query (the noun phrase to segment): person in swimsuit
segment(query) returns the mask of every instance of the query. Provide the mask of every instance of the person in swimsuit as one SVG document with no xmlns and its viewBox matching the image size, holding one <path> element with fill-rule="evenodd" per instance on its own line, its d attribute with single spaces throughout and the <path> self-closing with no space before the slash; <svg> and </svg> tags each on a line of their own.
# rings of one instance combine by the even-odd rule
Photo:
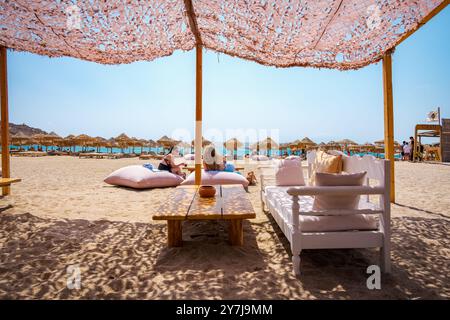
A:
<svg viewBox="0 0 450 320">
<path fill-rule="evenodd" d="M 186 175 L 183 171 L 182 173 L 182 167 L 187 165 L 185 163 L 175 164 L 173 155 L 172 154 L 172 150 L 170 150 L 168 154 L 164 156 L 164 157 L 160 163 L 159 162 L 158 170 L 167 171 L 168 171 L 181 176 L 185 179 Z"/>
</svg>

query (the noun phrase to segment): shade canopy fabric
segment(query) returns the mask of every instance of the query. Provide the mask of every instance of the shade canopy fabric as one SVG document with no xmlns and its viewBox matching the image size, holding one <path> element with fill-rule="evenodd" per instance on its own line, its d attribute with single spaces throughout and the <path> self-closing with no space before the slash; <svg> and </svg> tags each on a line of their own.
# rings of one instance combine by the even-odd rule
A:
<svg viewBox="0 0 450 320">
<path fill-rule="evenodd" d="M 341 69 L 356 69 L 380 60 L 385 52 L 395 47 L 405 35 L 418 28 L 428 15 L 444 4 L 448 4 L 448 0 L 297 0 L 143 0 L 76 1 L 28 0 L 7 1 L 0 0 L 0 45 L 17 50 L 26 51 L 53 57 L 68 56 L 105 64 L 129 63 L 140 60 L 150 60 L 172 54 L 176 50 L 192 50 L 199 41 L 207 48 L 267 65 L 281 67 L 300 66 L 323 67 Z M 193 14 L 189 16 L 194 19 L 197 30 L 192 30 L 185 3 L 192 2 Z"/>
</svg>

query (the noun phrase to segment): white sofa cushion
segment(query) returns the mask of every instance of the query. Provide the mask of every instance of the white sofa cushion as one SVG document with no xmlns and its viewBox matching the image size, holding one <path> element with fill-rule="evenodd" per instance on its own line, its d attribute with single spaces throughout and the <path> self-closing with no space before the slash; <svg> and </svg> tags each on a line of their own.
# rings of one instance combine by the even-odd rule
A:
<svg viewBox="0 0 450 320">
<path fill-rule="evenodd" d="M 299 216 L 299 229 L 303 232 L 326 232 L 339 231 L 362 230 L 374 230 L 378 229 L 378 220 L 374 215 L 364 214 L 337 216 L 312 216 L 304 215 L 308 212 L 312 212 L 314 199 L 310 196 L 300 196 L 299 199 L 300 210 L 301 212 Z M 286 192 L 290 187 L 268 186 L 265 189 L 266 203 L 270 210 L 276 210 L 276 213 L 281 216 L 284 220 L 290 224 L 292 224 L 292 197 Z"/>
<path fill-rule="evenodd" d="M 300 186 L 305 185 L 304 177 L 300 159 L 283 159 L 278 162 L 275 171 L 275 178 L 277 186 Z"/>
<path fill-rule="evenodd" d="M 178 186 L 183 180 L 183 178 L 177 175 L 167 171 L 153 171 L 140 165 L 131 165 L 118 169 L 105 178 L 103 182 L 113 185 L 122 186 L 140 189 L 163 187 L 171 187 Z"/>
<path fill-rule="evenodd" d="M 313 207 L 316 210 L 348 209 L 356 209 L 360 200 L 360 194 L 353 194 L 348 195 L 315 195 Z M 315 182 L 316 186 L 362 186 L 367 172 L 362 172 L 350 174 L 345 173 L 341 174 L 324 173 L 316 172 L 315 175 Z"/>
</svg>

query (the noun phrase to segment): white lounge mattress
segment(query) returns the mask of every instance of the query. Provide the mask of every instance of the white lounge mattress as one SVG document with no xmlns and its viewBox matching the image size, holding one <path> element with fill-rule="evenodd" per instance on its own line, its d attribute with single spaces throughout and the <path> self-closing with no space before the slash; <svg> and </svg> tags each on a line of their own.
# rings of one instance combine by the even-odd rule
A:
<svg viewBox="0 0 450 320">
<path fill-rule="evenodd" d="M 310 196 L 299 196 L 299 203 L 301 212 L 299 216 L 299 227 L 302 232 L 325 232 L 338 231 L 361 230 L 378 230 L 378 222 L 377 215 L 369 214 L 346 215 L 338 216 L 312 216 L 304 215 L 309 212 L 313 212 L 312 208 L 313 206 L 314 198 Z M 266 186 L 265 190 L 267 206 L 272 210 L 276 210 L 278 214 L 288 223 L 292 224 L 292 197 L 286 191 L 291 187 Z M 372 204 L 368 204 L 361 196 L 360 208 L 370 210 L 374 209 Z"/>
</svg>

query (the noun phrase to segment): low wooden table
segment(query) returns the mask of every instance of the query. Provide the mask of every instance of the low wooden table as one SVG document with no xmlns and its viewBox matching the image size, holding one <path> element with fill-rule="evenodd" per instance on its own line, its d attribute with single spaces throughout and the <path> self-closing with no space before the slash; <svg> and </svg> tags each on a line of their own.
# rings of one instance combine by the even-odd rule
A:
<svg viewBox="0 0 450 320">
<path fill-rule="evenodd" d="M 216 188 L 216 194 L 214 198 L 203 198 L 198 195 L 198 186 L 181 186 L 174 189 L 171 195 L 165 204 L 161 206 L 157 214 L 153 216 L 153 220 L 167 220 L 168 230 L 168 247 L 175 247 L 182 246 L 182 222 L 185 220 L 229 220 L 229 238 L 231 245 L 243 246 L 243 220 L 256 218 L 255 212 L 242 185 L 217 185 Z"/>
</svg>

